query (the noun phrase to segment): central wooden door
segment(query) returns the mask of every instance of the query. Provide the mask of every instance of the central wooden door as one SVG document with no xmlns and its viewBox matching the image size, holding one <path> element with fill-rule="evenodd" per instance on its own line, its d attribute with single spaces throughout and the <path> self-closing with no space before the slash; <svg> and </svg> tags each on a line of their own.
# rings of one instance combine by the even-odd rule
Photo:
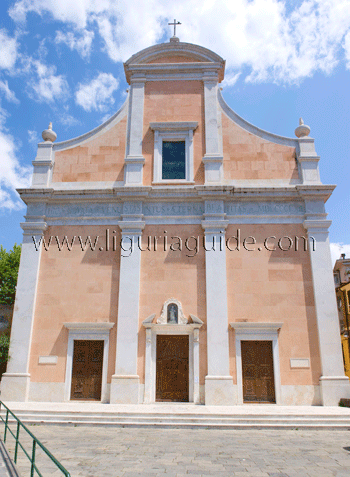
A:
<svg viewBox="0 0 350 477">
<path fill-rule="evenodd" d="M 275 403 L 275 394 L 274 379 L 273 360 L 272 341 L 241 341 L 242 370 L 243 374 L 243 402 L 260 402 Z"/>
<path fill-rule="evenodd" d="M 101 400 L 102 376 L 103 354 L 104 341 L 100 340 L 74 340 L 73 365 L 72 373 L 71 396 L 71 400 Z"/>
<path fill-rule="evenodd" d="M 156 376 L 156 401 L 176 401 L 189 402 L 189 335 L 157 335 Z"/>
</svg>

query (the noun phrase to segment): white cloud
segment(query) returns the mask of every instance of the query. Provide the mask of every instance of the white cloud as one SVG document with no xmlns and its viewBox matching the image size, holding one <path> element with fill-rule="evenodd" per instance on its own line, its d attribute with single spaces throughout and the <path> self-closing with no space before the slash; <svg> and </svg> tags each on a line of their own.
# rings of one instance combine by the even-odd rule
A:
<svg viewBox="0 0 350 477">
<path fill-rule="evenodd" d="M 60 123 L 67 127 L 71 127 L 80 125 L 82 124 L 80 120 L 77 119 L 71 115 L 67 113 L 65 113 L 58 118 L 58 119 Z"/>
<path fill-rule="evenodd" d="M 225 75 L 224 81 L 222 83 L 222 87 L 228 86 L 229 87 L 234 85 L 238 80 L 241 74 L 242 73 L 235 73 L 231 72 L 226 74 Z"/>
<path fill-rule="evenodd" d="M 78 90 L 76 91 L 75 98 L 76 103 L 82 107 L 86 111 L 98 110 L 99 111 L 105 111 L 114 104 L 115 100 L 114 101 L 113 93 L 118 89 L 119 81 L 110 73 L 99 73 L 98 76 L 89 83 L 82 84 L 78 83 Z"/>
<path fill-rule="evenodd" d="M 350 257 L 350 244 L 336 243 L 330 243 L 331 254 L 332 262 L 332 266 L 334 266 L 336 260 L 339 259 L 342 253 L 345 253 L 347 257 Z"/>
<path fill-rule="evenodd" d="M 59 2 L 56 0 L 18 0 L 9 10 L 9 16 L 15 21 L 21 23 L 25 23 L 26 21 L 27 14 L 32 12 L 42 16 L 45 14 L 50 13 L 54 18 L 63 22 L 71 23 L 80 27 L 81 28 L 85 27 L 87 20 L 87 15 L 91 10 L 91 6 L 94 10 L 97 7 L 92 4 L 104 3 L 103 0 L 96 2 L 93 0 L 59 0 Z"/>
<path fill-rule="evenodd" d="M 345 37 L 344 40 L 344 46 L 346 62 L 347 69 L 349 69 L 350 71 L 350 30 Z"/>
<path fill-rule="evenodd" d="M 8 36 L 6 30 L 2 29 L 0 31 L 0 68 L 9 70 L 14 67 L 16 62 L 17 56 L 18 43 L 16 38 L 12 38 Z"/>
<path fill-rule="evenodd" d="M 14 138 L 4 129 L 3 120 L 0 129 L 0 208 L 10 210 L 18 210 L 24 207 L 24 205 L 15 191 L 16 188 L 27 187 L 30 185 L 30 180 L 32 172 L 32 167 L 22 167 L 17 156 L 17 146 Z M 8 114 L 0 106 L 0 115 L 4 119 Z"/>
<path fill-rule="evenodd" d="M 26 66 L 27 71 L 34 70 L 36 74 L 27 82 L 29 96 L 33 99 L 40 102 L 52 102 L 57 99 L 63 98 L 69 94 L 69 89 L 67 81 L 63 75 L 56 75 L 56 67 L 51 65 L 47 65 L 39 60 L 35 60 L 31 58 L 26 58 L 27 65 Z"/>
<path fill-rule="evenodd" d="M 56 31 L 55 43 L 58 44 L 63 43 L 67 45 L 71 50 L 77 50 L 80 55 L 84 58 L 88 58 L 90 54 L 91 49 L 92 41 L 94 37 L 94 32 L 92 31 L 84 30 L 80 33 L 80 37 L 76 35 L 71 31 L 64 33 L 61 31 Z"/>
<path fill-rule="evenodd" d="M 227 61 L 227 73 L 234 76 L 243 68 L 248 69 L 247 81 L 273 81 L 283 83 L 297 82 L 319 71 L 329 74 L 341 59 L 349 62 L 350 48 L 349 44 L 350 18 L 349 0 L 306 0 L 295 2 L 275 0 L 205 0 L 200 3 L 196 0 L 179 0 L 175 2 L 160 0 L 150 0 L 143 2 L 136 0 L 59 0 L 17 0 L 10 10 L 10 14 L 15 21 L 24 22 L 29 11 L 42 15 L 51 14 L 53 18 L 77 30 L 86 29 L 90 32 L 95 27 L 103 42 L 105 51 L 113 61 L 123 61 L 136 52 L 159 41 L 165 32 L 169 38 L 173 33 L 167 24 L 170 19 L 179 18 L 182 24 L 177 31 L 181 40 L 206 46 L 222 55 Z M 84 40 L 78 47 L 78 41 L 73 34 L 66 34 L 64 41 L 71 47 L 85 51 Z"/>
<path fill-rule="evenodd" d="M 41 139 L 37 131 L 35 130 L 28 130 L 28 142 L 32 144 L 33 146 L 37 146 L 37 145 L 41 140 Z"/>
<path fill-rule="evenodd" d="M 15 91 L 10 90 L 9 86 L 8 85 L 8 81 L 1 81 L 0 79 L 0 92 L 3 92 L 7 101 L 17 104 L 19 104 L 19 101 L 16 96 L 14 92 Z"/>
</svg>

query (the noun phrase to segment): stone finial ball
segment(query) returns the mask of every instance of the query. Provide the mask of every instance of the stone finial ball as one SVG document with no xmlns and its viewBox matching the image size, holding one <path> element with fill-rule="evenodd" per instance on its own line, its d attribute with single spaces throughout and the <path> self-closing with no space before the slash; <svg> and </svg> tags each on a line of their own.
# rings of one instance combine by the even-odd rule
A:
<svg viewBox="0 0 350 477">
<path fill-rule="evenodd" d="M 48 129 L 47 129 L 42 132 L 42 137 L 45 142 L 53 142 L 56 140 L 57 136 L 57 135 L 52 129 L 52 122 L 50 122 L 49 125 Z"/>
<path fill-rule="evenodd" d="M 300 118 L 299 121 L 299 125 L 295 130 L 295 134 L 298 138 L 307 137 L 310 133 L 310 127 L 304 124 L 304 122 L 302 118 Z"/>
</svg>

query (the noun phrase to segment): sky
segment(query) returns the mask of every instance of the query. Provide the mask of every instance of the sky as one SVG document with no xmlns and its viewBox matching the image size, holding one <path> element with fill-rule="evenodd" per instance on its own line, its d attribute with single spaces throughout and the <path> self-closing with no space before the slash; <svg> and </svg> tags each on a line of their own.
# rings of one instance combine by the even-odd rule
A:
<svg viewBox="0 0 350 477">
<path fill-rule="evenodd" d="M 222 92 L 226 101 L 235 112 L 257 127 L 282 136 L 293 137 L 300 117 L 310 126 L 317 153 L 321 158 L 319 165 L 322 183 L 338 185 L 325 207 L 331 220 L 330 237 L 333 262 L 342 252 L 350 256 L 350 146 L 350 0 L 201 0 L 145 0 L 1 0 L 0 5 L 0 243 L 7 249 L 23 240 L 20 225 L 26 210 L 15 189 L 30 186 L 32 167 L 41 133 L 51 120 L 59 141 L 76 137 L 95 128 L 115 113 L 125 101 L 127 85 L 122 64 L 133 54 L 151 45 L 168 41 L 174 32 L 168 24 L 175 18 L 182 23 L 177 28 L 177 36 L 184 42 L 199 44 L 216 52 L 226 60 L 226 73 Z"/>
</svg>

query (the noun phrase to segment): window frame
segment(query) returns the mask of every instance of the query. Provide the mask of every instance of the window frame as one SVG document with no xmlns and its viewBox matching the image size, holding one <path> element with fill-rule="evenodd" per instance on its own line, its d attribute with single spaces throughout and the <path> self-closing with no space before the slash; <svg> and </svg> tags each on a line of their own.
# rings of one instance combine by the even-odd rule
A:
<svg viewBox="0 0 350 477">
<path fill-rule="evenodd" d="M 183 184 L 194 183 L 193 145 L 193 133 L 199 124 L 196 122 L 160 122 L 158 123 L 151 123 L 150 126 L 154 133 L 154 153 L 153 176 L 153 184 Z M 163 141 L 175 142 L 184 141 L 185 143 L 185 179 L 163 179 L 163 158 L 162 154 L 163 146 Z"/>
</svg>

